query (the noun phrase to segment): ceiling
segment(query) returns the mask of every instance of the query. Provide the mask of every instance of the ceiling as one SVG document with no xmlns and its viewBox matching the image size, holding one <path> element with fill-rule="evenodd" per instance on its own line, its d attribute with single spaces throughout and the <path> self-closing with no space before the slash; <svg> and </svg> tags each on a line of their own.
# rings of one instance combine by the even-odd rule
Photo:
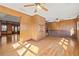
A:
<svg viewBox="0 0 79 59">
<path fill-rule="evenodd" d="M 77 17 L 78 14 L 79 16 L 79 3 L 47 3 L 44 5 L 48 8 L 48 12 L 44 12 L 43 10 L 41 11 L 42 10 L 38 10 L 38 14 L 46 18 L 46 20 L 50 22 L 55 20 L 56 18 L 63 19 L 68 19 Z M 25 4 L 31 4 L 29 3 L 0 3 L 0 5 L 7 6 L 8 7 L 16 10 L 24 13 L 30 15 L 34 15 L 34 12 L 33 14 L 34 10 L 34 7 L 24 7 Z"/>
<path fill-rule="evenodd" d="M 19 20 L 20 18 L 15 16 L 7 15 L 9 14 L 0 13 L 0 20 L 9 21 L 15 22 L 19 22 Z"/>
</svg>

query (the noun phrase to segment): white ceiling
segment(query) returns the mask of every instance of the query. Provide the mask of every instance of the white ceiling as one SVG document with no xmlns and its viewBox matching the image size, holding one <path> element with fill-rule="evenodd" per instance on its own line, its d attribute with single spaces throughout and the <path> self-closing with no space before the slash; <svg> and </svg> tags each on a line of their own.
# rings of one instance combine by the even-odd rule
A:
<svg viewBox="0 0 79 59">
<path fill-rule="evenodd" d="M 66 19 L 78 17 L 76 16 L 79 15 L 79 3 L 47 3 L 44 5 L 48 8 L 48 12 L 44 12 L 43 10 L 41 11 L 42 10 L 38 10 L 38 14 L 46 18 L 47 21 L 53 21 L 57 18 L 62 19 Z M 25 3 L 0 3 L 0 5 L 6 6 L 10 8 L 14 9 L 21 12 L 26 13 L 24 14 L 34 15 L 33 11 L 34 13 L 34 7 L 24 7 L 24 5 Z M 27 4 L 28 3 L 26 3 L 26 4 Z M 29 4 L 30 4 L 30 3 L 29 2 Z"/>
</svg>

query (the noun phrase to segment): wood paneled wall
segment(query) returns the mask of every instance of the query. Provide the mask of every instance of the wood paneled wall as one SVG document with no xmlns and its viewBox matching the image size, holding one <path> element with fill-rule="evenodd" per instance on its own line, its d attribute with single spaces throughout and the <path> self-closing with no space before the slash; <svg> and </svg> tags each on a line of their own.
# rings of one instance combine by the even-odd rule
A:
<svg viewBox="0 0 79 59">
<path fill-rule="evenodd" d="M 79 42 L 79 18 L 77 18 L 77 36 L 76 36 Z"/>
<path fill-rule="evenodd" d="M 69 36 L 72 36 L 72 32 L 71 34 L 72 30 L 74 33 L 73 35 L 75 35 L 76 31 L 76 26 L 75 19 L 70 19 L 68 20 L 64 20 L 56 22 L 49 22 L 48 25 L 48 30 L 55 31 L 61 32 L 60 33 L 60 35 L 63 31 L 63 33 Z"/>
<path fill-rule="evenodd" d="M 28 19 L 23 18 L 25 19 L 21 20 L 21 24 L 20 27 L 21 25 L 21 30 L 20 35 L 22 40 L 24 41 L 33 39 L 34 40 L 38 40 L 44 38 L 46 34 L 45 27 L 45 19 L 42 17 L 38 15 L 33 15 L 35 16 L 29 16 L 25 17 Z"/>
<path fill-rule="evenodd" d="M 43 38 L 46 37 L 46 22 L 44 17 L 38 15 L 34 15 L 33 17 L 32 15 L 32 28 L 33 26 L 32 31 L 32 37 L 34 40 L 38 40 Z"/>
<path fill-rule="evenodd" d="M 48 30 L 63 30 L 60 28 L 67 26 L 71 26 L 71 27 L 75 25 L 75 20 L 73 19 L 69 19 L 71 20 L 64 20 L 57 22 L 49 22 L 48 25 Z"/>
</svg>

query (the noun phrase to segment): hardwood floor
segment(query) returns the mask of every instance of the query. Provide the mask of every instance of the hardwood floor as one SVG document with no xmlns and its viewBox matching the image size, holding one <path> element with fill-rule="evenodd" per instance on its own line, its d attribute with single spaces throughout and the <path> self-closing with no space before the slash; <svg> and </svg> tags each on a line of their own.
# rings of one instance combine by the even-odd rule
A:
<svg viewBox="0 0 79 59">
<path fill-rule="evenodd" d="M 19 35 L 15 34 L 11 35 L 4 35 L 0 37 L 0 56 L 5 56 L 9 55 L 10 56 L 11 55 L 16 56 L 14 55 L 18 55 L 18 54 L 14 48 L 13 49 L 12 44 L 14 44 L 14 42 L 17 42 L 19 38 Z"/>
<path fill-rule="evenodd" d="M 79 56 L 79 45 L 77 41 L 75 40 L 77 39 L 73 39 L 68 37 L 64 38 L 66 37 L 53 37 L 49 36 L 43 39 L 38 41 L 34 41 L 32 40 L 22 43 L 23 42 L 18 42 L 14 44 L 8 44 L 5 46 L 0 47 L 0 55 L 7 55 L 5 56 L 9 55 L 13 55 L 11 56 L 15 55 L 18 56 L 16 55 L 25 56 Z"/>
</svg>

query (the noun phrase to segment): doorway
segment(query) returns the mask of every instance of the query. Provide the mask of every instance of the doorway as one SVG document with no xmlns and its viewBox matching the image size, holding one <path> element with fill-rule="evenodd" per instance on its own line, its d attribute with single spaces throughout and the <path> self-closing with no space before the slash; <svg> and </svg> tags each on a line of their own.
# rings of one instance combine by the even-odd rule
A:
<svg viewBox="0 0 79 59">
<path fill-rule="evenodd" d="M 8 14 L 2 13 L 0 13 L 0 46 L 2 46 L 6 45 L 10 43 L 14 43 L 18 41 L 19 41 L 20 37 L 19 39 L 20 33 L 20 17 L 13 16 Z"/>
</svg>

